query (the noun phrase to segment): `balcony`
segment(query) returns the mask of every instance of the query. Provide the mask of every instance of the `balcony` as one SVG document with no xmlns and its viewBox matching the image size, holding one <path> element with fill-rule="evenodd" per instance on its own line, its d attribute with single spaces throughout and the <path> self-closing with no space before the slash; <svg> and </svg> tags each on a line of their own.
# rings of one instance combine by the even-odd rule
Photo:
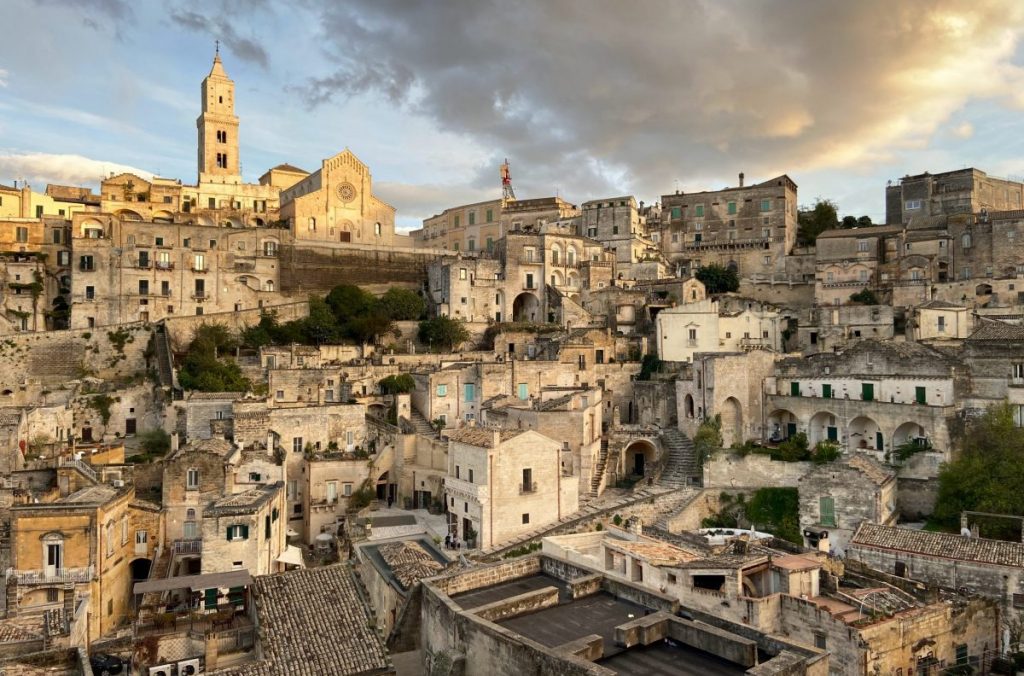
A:
<svg viewBox="0 0 1024 676">
<path fill-rule="evenodd" d="M 190 539 L 180 539 L 173 541 L 171 550 L 174 555 L 200 555 L 202 552 L 202 538 L 192 538 Z"/>
<path fill-rule="evenodd" d="M 840 280 L 826 281 L 822 282 L 822 288 L 863 288 L 873 286 L 873 281 L 869 279 L 867 280 Z"/>
<path fill-rule="evenodd" d="M 487 486 L 469 482 L 465 480 L 449 477 L 444 478 L 445 492 L 460 499 L 485 500 L 489 495 L 489 491 Z"/>
<path fill-rule="evenodd" d="M 95 271 L 95 265 L 92 263 L 80 263 L 78 267 L 81 272 L 90 272 Z"/>
<path fill-rule="evenodd" d="M 157 261 L 155 264 L 155 270 L 174 271 L 174 263 L 172 262 Z"/>
<path fill-rule="evenodd" d="M 520 256 L 518 259 L 519 264 L 524 265 L 541 265 L 543 261 L 542 257 L 537 256 L 533 257 Z"/>
<path fill-rule="evenodd" d="M 758 248 L 766 248 L 776 239 L 771 237 L 762 237 L 760 238 L 751 238 L 727 240 L 715 241 L 696 241 L 683 243 L 681 248 L 685 250 L 734 250 Z"/>
<path fill-rule="evenodd" d="M 538 489 L 538 485 L 537 482 L 533 482 L 529 484 L 520 484 L 519 494 L 524 495 L 536 493 Z"/>
<path fill-rule="evenodd" d="M 194 301 L 201 302 L 208 300 L 210 296 L 204 292 L 196 292 L 191 296 Z"/>
<path fill-rule="evenodd" d="M 153 265 L 152 261 L 148 260 L 137 260 L 135 267 L 138 269 L 147 269 L 145 270 L 151 269 L 152 265 Z"/>
<path fill-rule="evenodd" d="M 89 582 L 93 577 L 94 570 L 92 566 L 72 568 L 55 568 L 24 570 L 19 570 L 11 568 L 7 569 L 6 574 L 7 581 L 14 577 L 19 585 L 47 585 L 51 584 Z"/>
<path fill-rule="evenodd" d="M 198 267 L 194 265 L 191 267 L 191 271 L 194 273 L 204 274 L 209 272 L 209 268 L 205 266 L 200 266 Z"/>
</svg>

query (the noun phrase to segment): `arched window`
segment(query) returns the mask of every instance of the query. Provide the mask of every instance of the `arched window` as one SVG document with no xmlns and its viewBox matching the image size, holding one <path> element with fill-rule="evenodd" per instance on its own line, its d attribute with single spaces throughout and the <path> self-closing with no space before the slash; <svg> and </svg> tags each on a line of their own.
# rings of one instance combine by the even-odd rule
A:
<svg viewBox="0 0 1024 676">
<path fill-rule="evenodd" d="M 274 290 L 274 282 L 271 280 L 267 280 L 265 284 L 265 289 L 269 292 L 273 292 Z"/>
<path fill-rule="evenodd" d="M 313 217 L 309 217 L 308 222 L 308 229 L 311 233 L 316 231 L 316 219 Z"/>
<path fill-rule="evenodd" d="M 566 255 L 566 262 L 570 265 L 574 265 L 576 261 L 576 251 L 574 247 L 571 246 L 567 248 Z"/>
<path fill-rule="evenodd" d="M 380 222 L 376 222 L 374 228 L 374 233 L 377 237 L 382 235 L 382 226 Z"/>
<path fill-rule="evenodd" d="M 43 554 L 43 558 L 47 571 L 54 571 L 63 567 L 64 560 L 63 556 L 64 536 L 58 532 L 52 532 L 47 534 L 42 538 Z"/>
<path fill-rule="evenodd" d="M 186 519 L 183 530 L 183 537 L 186 539 L 194 539 L 198 537 L 198 529 L 196 521 L 196 510 L 190 507 L 186 512 Z"/>
<path fill-rule="evenodd" d="M 556 265 L 559 264 L 560 254 L 560 250 L 557 245 L 552 247 L 551 254 L 551 263 Z"/>
<path fill-rule="evenodd" d="M 106 556 L 109 557 L 113 556 L 114 552 L 114 536 L 115 538 L 114 523 L 112 519 L 106 523 L 105 529 L 106 551 Z"/>
<path fill-rule="evenodd" d="M 970 233 L 964 233 L 962 236 L 962 248 L 966 249 L 971 248 L 972 244 L 972 238 Z"/>
</svg>

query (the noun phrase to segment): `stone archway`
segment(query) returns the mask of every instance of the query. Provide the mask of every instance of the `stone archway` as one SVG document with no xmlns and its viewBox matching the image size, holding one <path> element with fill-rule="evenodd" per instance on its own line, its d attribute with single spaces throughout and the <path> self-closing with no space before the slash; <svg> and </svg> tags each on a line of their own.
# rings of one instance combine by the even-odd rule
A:
<svg viewBox="0 0 1024 676">
<path fill-rule="evenodd" d="M 822 440 L 839 441 L 839 433 L 837 417 L 829 411 L 821 411 L 812 416 L 808 426 L 808 439 L 809 443 L 812 447 Z"/>
<path fill-rule="evenodd" d="M 779 409 L 772 412 L 767 418 L 768 428 L 766 432 L 769 442 L 781 442 L 795 435 L 798 430 L 798 420 L 795 414 L 788 410 L 783 409 Z"/>
<path fill-rule="evenodd" d="M 684 413 L 685 417 L 690 419 L 694 418 L 695 413 L 695 409 L 693 397 L 689 394 L 687 394 L 684 399 Z"/>
<path fill-rule="evenodd" d="M 729 397 L 724 402 L 721 413 L 721 431 L 723 439 L 723 444 L 727 447 L 744 442 L 743 419 L 742 407 L 739 401 L 734 397 Z"/>
<path fill-rule="evenodd" d="M 858 416 L 851 421 L 848 427 L 848 442 L 850 450 L 868 450 L 881 451 L 885 450 L 883 437 L 879 425 L 871 418 L 864 416 Z"/>
<path fill-rule="evenodd" d="M 149 578 L 152 562 L 149 558 L 138 558 L 130 562 L 130 571 L 133 580 L 145 580 Z"/>
<path fill-rule="evenodd" d="M 531 322 L 542 321 L 540 314 L 541 311 L 540 302 L 534 294 L 526 292 L 517 295 L 513 302 L 513 321 L 520 322 Z"/>
<path fill-rule="evenodd" d="M 640 439 L 631 442 L 627 445 L 623 453 L 623 457 L 625 465 L 624 470 L 625 475 L 643 476 L 654 464 L 657 460 L 658 456 L 658 450 L 654 443 L 649 440 L 644 439 Z"/>
</svg>

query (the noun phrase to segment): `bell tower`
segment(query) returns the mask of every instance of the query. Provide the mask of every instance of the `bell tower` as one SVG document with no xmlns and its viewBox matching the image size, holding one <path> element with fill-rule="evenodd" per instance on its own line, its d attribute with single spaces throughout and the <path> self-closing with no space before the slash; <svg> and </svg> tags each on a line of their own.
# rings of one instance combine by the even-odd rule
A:
<svg viewBox="0 0 1024 676">
<path fill-rule="evenodd" d="M 220 58 L 218 45 L 211 70 L 202 83 L 202 111 L 197 120 L 198 138 L 198 162 L 199 182 L 237 183 L 241 181 L 239 166 L 238 118 L 234 113 L 234 82 L 227 76 Z"/>
</svg>

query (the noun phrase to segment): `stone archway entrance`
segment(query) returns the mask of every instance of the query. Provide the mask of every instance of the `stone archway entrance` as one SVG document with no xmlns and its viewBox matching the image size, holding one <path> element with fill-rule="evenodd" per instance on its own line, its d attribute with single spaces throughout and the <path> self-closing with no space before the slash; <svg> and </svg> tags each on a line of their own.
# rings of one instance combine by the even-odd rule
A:
<svg viewBox="0 0 1024 676">
<path fill-rule="evenodd" d="M 524 322 L 541 321 L 540 312 L 540 302 L 534 294 L 526 292 L 517 295 L 513 302 L 513 321 L 520 322 Z"/>
<path fill-rule="evenodd" d="M 624 459 L 626 464 L 625 469 L 627 475 L 640 476 L 644 476 L 646 471 L 656 462 L 658 454 L 658 449 L 653 443 L 647 440 L 637 440 L 630 443 L 626 448 L 624 454 Z"/>
</svg>

